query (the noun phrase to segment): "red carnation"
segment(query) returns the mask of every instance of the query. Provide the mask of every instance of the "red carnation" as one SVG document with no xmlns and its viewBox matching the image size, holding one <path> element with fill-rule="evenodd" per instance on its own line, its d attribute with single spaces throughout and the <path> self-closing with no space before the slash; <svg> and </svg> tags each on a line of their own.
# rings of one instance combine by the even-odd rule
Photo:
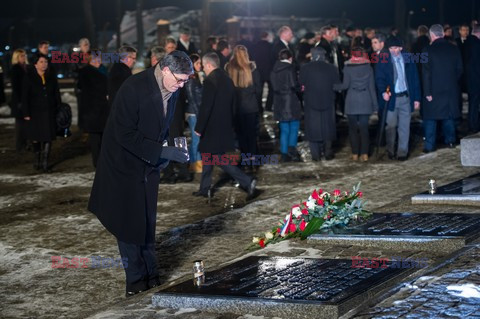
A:
<svg viewBox="0 0 480 319">
<path fill-rule="evenodd" d="M 319 196 L 320 195 L 323 193 L 323 189 L 319 189 L 318 192 Z"/>
<path fill-rule="evenodd" d="M 301 231 L 305 231 L 304 230 L 306 226 L 306 223 L 304 219 L 300 224 L 299 227 Z"/>
<path fill-rule="evenodd" d="M 292 223 L 289 225 L 289 231 L 291 232 L 295 232 L 296 230 L 296 225 Z"/>
<path fill-rule="evenodd" d="M 359 191 L 360 192 L 357 192 L 358 197 L 361 198 L 363 195 L 363 193 Z"/>
<path fill-rule="evenodd" d="M 333 192 L 333 195 L 336 196 L 340 196 L 341 195 L 341 191 L 339 189 L 335 189 Z"/>
<path fill-rule="evenodd" d="M 265 240 L 263 239 L 261 239 L 258 244 L 259 244 L 261 248 L 264 248 L 265 246 Z"/>
<path fill-rule="evenodd" d="M 319 199 L 319 196 L 316 190 L 314 190 L 311 196 L 313 199 Z"/>
<path fill-rule="evenodd" d="M 325 205 L 324 204 L 324 200 L 320 198 L 318 199 L 317 200 L 317 204 L 321 206 Z"/>
<path fill-rule="evenodd" d="M 304 215 L 308 215 L 309 213 L 307 209 L 302 209 L 302 214 Z"/>
<path fill-rule="evenodd" d="M 277 233 L 281 233 L 281 228 L 277 228 Z"/>
</svg>

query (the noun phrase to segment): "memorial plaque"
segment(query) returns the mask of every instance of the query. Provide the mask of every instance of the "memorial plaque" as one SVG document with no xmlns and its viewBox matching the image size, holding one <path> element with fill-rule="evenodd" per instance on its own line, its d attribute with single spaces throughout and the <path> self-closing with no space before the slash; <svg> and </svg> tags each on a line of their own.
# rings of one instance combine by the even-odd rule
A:
<svg viewBox="0 0 480 319">
<path fill-rule="evenodd" d="M 218 270 L 206 273 L 204 280 L 189 280 L 163 290 L 153 296 L 153 306 L 173 308 L 193 308 L 245 314 L 276 316 L 287 318 L 335 318 L 360 305 L 400 281 L 415 269 L 388 268 L 391 263 L 387 262 L 384 268 L 352 268 L 352 260 L 264 257 L 252 256 Z"/>
<path fill-rule="evenodd" d="M 429 214 L 397 213 L 395 214 L 373 214 L 372 218 L 365 223 L 350 227 L 342 228 L 334 228 L 323 230 L 316 234 L 311 235 L 308 239 L 315 240 L 322 240 L 327 241 L 331 244 L 337 241 L 341 244 L 360 244 L 368 246 L 381 246 L 388 249 L 413 250 L 436 249 L 441 249 L 445 252 L 457 250 L 463 247 L 478 236 L 480 231 L 480 214 Z"/>
<path fill-rule="evenodd" d="M 476 174 L 466 178 L 437 188 L 433 190 L 429 189 L 422 193 L 413 196 L 411 200 L 413 204 L 439 204 L 462 205 L 467 205 L 480 206 L 480 174 Z M 427 182 L 425 186 L 429 186 Z"/>
</svg>

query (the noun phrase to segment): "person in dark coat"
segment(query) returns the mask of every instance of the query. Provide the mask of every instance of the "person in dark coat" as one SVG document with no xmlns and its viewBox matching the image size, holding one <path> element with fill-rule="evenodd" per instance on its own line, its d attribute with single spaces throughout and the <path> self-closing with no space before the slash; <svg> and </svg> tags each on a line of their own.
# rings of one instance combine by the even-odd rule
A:
<svg viewBox="0 0 480 319">
<path fill-rule="evenodd" d="M 108 89 L 109 101 L 110 105 L 113 105 L 115 97 L 117 93 L 124 81 L 132 75 L 132 71 L 131 70 L 134 65 L 136 61 L 137 50 L 135 48 L 128 46 L 123 46 L 119 48 L 118 53 L 126 55 L 119 63 L 114 63 L 108 75 Z"/>
<path fill-rule="evenodd" d="M 41 169 L 45 172 L 49 172 L 48 160 L 50 153 L 52 141 L 56 139 L 56 112 L 61 102 L 59 88 L 56 76 L 48 71 L 48 60 L 46 55 L 38 54 L 33 57 L 33 62 L 34 68 L 29 68 L 23 82 L 21 111 L 26 122 L 26 137 L 33 142 L 33 148 L 35 155 L 34 169 Z"/>
<path fill-rule="evenodd" d="M 265 106 L 265 111 L 272 111 L 273 99 L 273 91 L 271 87 L 270 78 L 270 74 L 273 66 L 273 62 L 272 57 L 272 44 L 268 40 L 270 36 L 268 32 L 263 32 L 260 39 L 254 46 L 251 58 L 256 64 L 258 70 L 260 74 L 261 83 L 261 87 L 264 88 L 265 83 L 267 83 L 268 89 L 267 98 Z M 260 112 L 263 112 L 262 99 L 259 99 L 259 108 Z"/>
<path fill-rule="evenodd" d="M 234 47 L 232 59 L 225 67 L 228 74 L 232 80 L 235 87 L 237 105 L 236 118 L 238 137 L 240 149 L 243 154 L 251 154 L 252 156 L 257 153 L 257 128 L 259 124 L 259 116 L 258 101 L 262 92 L 260 79 L 260 75 L 255 64 L 249 60 L 248 49 L 242 45 L 238 45 Z"/>
<path fill-rule="evenodd" d="M 216 52 L 219 58 L 220 63 L 219 68 L 223 70 L 230 57 L 231 51 L 230 46 L 226 40 L 220 40 L 217 45 L 217 50 Z"/>
<path fill-rule="evenodd" d="M 467 50 L 467 60 L 466 64 L 467 82 L 469 104 L 468 117 L 469 129 L 470 133 L 476 133 L 480 131 L 480 76 L 480 25 L 473 26 L 472 35 L 469 38 L 469 44 Z"/>
<path fill-rule="evenodd" d="M 169 161 L 186 162 L 188 157 L 186 149 L 169 146 L 165 144 L 174 110 L 179 88 L 183 86 L 193 71 L 191 61 L 185 53 L 178 51 L 173 51 L 154 67 L 129 77 L 120 88 L 110 113 L 104 132 L 95 176 L 87 209 L 94 213 L 107 230 L 116 237 L 121 257 L 124 262 L 126 274 L 126 297 L 160 285 L 155 253 L 155 233 L 159 176 L 160 170 L 167 166 Z"/>
<path fill-rule="evenodd" d="M 224 70 L 219 69 L 220 62 L 217 54 L 213 53 L 208 53 L 203 56 L 202 61 L 203 67 L 207 76 L 203 84 L 202 100 L 199 112 L 198 120 L 195 131 L 200 138 L 199 150 L 202 154 L 203 167 L 199 191 L 193 193 L 194 196 L 212 197 L 212 193 L 211 186 L 212 172 L 215 165 L 219 165 L 227 174 L 234 178 L 247 193 L 247 200 L 251 199 L 257 195 L 256 191 L 256 179 L 247 175 L 239 168 L 231 163 L 219 163 L 218 158 L 228 152 L 234 150 L 234 134 L 233 127 L 235 107 L 235 88 L 232 81 Z M 217 162 L 213 157 L 217 158 Z"/>
<path fill-rule="evenodd" d="M 272 51 L 271 60 L 274 64 L 279 59 L 279 55 L 281 51 L 286 49 L 291 53 L 292 57 L 292 64 L 297 71 L 298 67 L 297 62 L 295 58 L 295 53 L 291 44 L 290 43 L 294 36 L 292 30 L 289 26 L 283 26 L 279 28 L 278 33 L 278 38 L 274 42 L 272 47 Z"/>
<path fill-rule="evenodd" d="M 404 59 L 402 54 L 403 46 L 403 41 L 395 37 L 390 37 L 386 42 L 385 46 L 390 52 L 381 59 L 375 68 L 375 80 L 378 94 L 383 102 L 379 106 L 384 107 L 384 102 L 388 102 L 385 131 L 386 135 L 386 146 L 389 159 L 395 159 L 395 144 L 398 134 L 398 144 L 396 150 L 396 158 L 401 161 L 405 161 L 408 157 L 411 115 L 414 109 L 418 110 L 420 106 L 421 91 L 417 68 L 414 63 L 409 63 Z M 390 88 L 391 94 L 387 93 L 387 88 Z M 379 113 L 384 112 L 383 108 Z"/>
<path fill-rule="evenodd" d="M 200 56 L 196 54 L 189 55 L 194 67 L 194 74 L 191 76 L 189 81 L 186 85 L 187 103 L 185 111 L 191 134 L 191 144 L 189 148 L 190 156 L 190 170 L 196 173 L 202 173 L 202 166 L 201 155 L 198 150 L 198 146 L 200 139 L 195 133 L 195 129 L 198 118 L 199 110 L 202 98 L 204 74 L 202 70 L 202 62 Z"/>
<path fill-rule="evenodd" d="M 328 161 L 334 158 L 332 143 L 336 138 L 335 103 L 335 98 L 334 85 L 340 83 L 338 71 L 336 67 L 326 62 L 326 51 L 321 47 L 317 47 L 311 50 L 312 56 L 312 61 L 301 68 L 300 73 L 300 83 L 304 88 L 305 133 L 310 146 L 311 153 L 313 161 L 319 161 L 323 155 Z"/>
<path fill-rule="evenodd" d="M 366 50 L 361 47 L 352 48 L 351 54 L 352 58 L 345 63 L 343 83 L 335 86 L 335 90 L 347 90 L 345 113 L 348 119 L 350 144 L 352 149 L 352 160 L 356 161 L 359 159 L 364 162 L 368 160 L 369 146 L 370 145 L 368 128 L 370 115 L 374 112 L 378 110 L 378 106 L 373 69 L 371 67 Z"/>
<path fill-rule="evenodd" d="M 469 28 L 468 24 L 463 24 L 458 28 L 459 33 L 459 37 L 455 39 L 456 44 L 458 47 L 461 53 L 463 66 L 464 66 L 464 71 L 462 75 L 461 82 L 461 92 L 463 92 L 467 93 L 467 78 L 466 74 L 467 56 L 468 44 L 469 40 L 471 37 L 469 34 Z M 460 108 L 460 112 L 462 109 L 462 100 L 460 96 L 460 102 L 459 106 Z"/>
<path fill-rule="evenodd" d="M 12 58 L 11 79 L 12 94 L 10 103 L 11 113 L 15 118 L 15 139 L 16 151 L 19 152 L 26 148 L 27 144 L 25 125 L 26 125 L 21 110 L 21 106 L 23 82 L 27 72 L 27 60 L 26 51 L 22 49 L 18 49 L 13 52 Z"/>
<path fill-rule="evenodd" d="M 79 82 L 82 86 L 78 88 L 82 91 L 83 111 L 84 120 L 83 127 L 85 132 L 89 133 L 89 141 L 92 157 L 93 166 L 96 167 L 100 151 L 102 136 L 109 112 L 109 107 L 107 97 L 108 93 L 107 86 L 107 76 L 100 71 L 101 62 L 99 57 L 94 58 L 90 54 L 90 63 L 79 70 Z"/>
<path fill-rule="evenodd" d="M 301 109 L 301 105 L 297 94 L 301 91 L 297 78 L 295 69 L 293 65 L 293 55 L 287 48 L 279 52 L 279 58 L 273 68 L 271 75 L 271 81 L 274 94 L 273 103 L 274 119 L 280 122 L 280 149 L 283 162 L 294 161 L 301 161 L 300 157 L 296 148 L 298 140 L 298 135 L 302 113 Z"/>
<path fill-rule="evenodd" d="M 198 51 L 195 46 L 195 45 L 191 40 L 191 32 L 189 28 L 183 28 L 180 30 L 180 34 L 179 39 L 177 43 L 177 50 L 185 52 L 188 56 L 194 53 L 198 53 Z"/>
<path fill-rule="evenodd" d="M 434 151 L 436 147 L 436 128 L 438 120 L 442 122 L 442 128 L 445 144 L 451 147 L 455 147 L 456 138 L 455 133 L 455 119 L 461 116 L 458 105 L 459 101 L 459 83 L 463 70 L 461 55 L 459 49 L 444 38 L 444 31 L 442 25 L 431 25 L 430 31 L 431 45 L 425 49 L 425 53 L 428 54 L 428 62 L 423 65 L 423 85 L 425 100 L 422 108 L 423 122 L 425 138 L 424 151 L 429 152 Z"/>
<path fill-rule="evenodd" d="M 310 50 L 314 47 L 315 43 L 315 34 L 311 32 L 307 32 L 303 38 L 300 41 L 297 46 L 296 59 L 300 66 L 301 66 L 311 61 L 311 55 Z"/>
</svg>

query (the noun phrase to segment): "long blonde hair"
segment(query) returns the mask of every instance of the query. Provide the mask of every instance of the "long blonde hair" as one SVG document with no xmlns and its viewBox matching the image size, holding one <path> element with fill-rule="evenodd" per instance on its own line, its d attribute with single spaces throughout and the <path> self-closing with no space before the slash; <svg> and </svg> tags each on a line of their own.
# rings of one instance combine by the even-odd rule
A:
<svg viewBox="0 0 480 319">
<path fill-rule="evenodd" d="M 19 57 L 22 53 L 23 54 L 27 55 L 26 54 L 26 51 L 22 49 L 17 49 L 13 52 L 12 57 L 12 65 L 18 64 L 19 62 Z M 26 55 L 26 61 L 25 59 L 26 64 L 28 64 L 28 57 Z"/>
<path fill-rule="evenodd" d="M 227 66 L 227 71 L 234 84 L 235 87 L 245 88 L 252 85 L 253 83 L 252 71 L 250 66 L 250 62 L 247 48 L 242 45 L 238 45 L 234 47 L 234 48 L 232 57 Z"/>
</svg>

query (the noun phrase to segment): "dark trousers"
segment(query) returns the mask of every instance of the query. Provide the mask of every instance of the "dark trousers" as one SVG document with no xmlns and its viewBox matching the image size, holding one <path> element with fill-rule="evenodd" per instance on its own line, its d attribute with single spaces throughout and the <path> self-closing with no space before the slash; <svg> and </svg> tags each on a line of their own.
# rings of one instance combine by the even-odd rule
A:
<svg viewBox="0 0 480 319">
<path fill-rule="evenodd" d="M 369 115 L 348 115 L 349 136 L 352 150 L 352 154 L 360 155 L 361 154 L 369 154 L 369 144 L 370 146 L 368 126 L 369 122 Z"/>
<path fill-rule="evenodd" d="M 480 117 L 479 119 L 480 113 L 480 92 L 473 92 L 468 95 L 469 102 L 468 117 L 469 130 L 473 133 L 480 131 Z"/>
<path fill-rule="evenodd" d="M 241 169 L 236 166 L 228 165 L 219 165 L 220 168 L 227 174 L 234 178 L 240 185 L 243 189 L 248 190 L 252 181 L 252 177 L 245 174 Z M 202 173 L 200 185 L 200 191 L 206 195 L 211 186 L 213 169 L 215 165 L 206 165 L 204 164 L 202 168 Z M 224 154 L 214 154 L 220 156 Z"/>
<path fill-rule="evenodd" d="M 423 126 L 424 130 L 425 138 L 424 150 L 429 151 L 434 151 L 436 147 L 436 139 L 437 135 L 436 132 L 437 122 L 442 122 L 442 128 L 444 139 L 445 144 L 456 143 L 455 128 L 455 123 L 454 119 L 434 120 L 430 120 L 423 119 Z"/>
<path fill-rule="evenodd" d="M 253 155 L 257 153 L 257 134 L 258 116 L 258 112 L 253 113 L 241 114 L 238 115 L 238 136 L 239 144 L 241 152 L 245 154 L 249 153 Z"/>
<path fill-rule="evenodd" d="M 89 143 L 92 155 L 92 162 L 94 167 L 96 168 L 97 163 L 100 152 L 102 137 L 102 133 L 89 133 L 88 141 Z"/>
<path fill-rule="evenodd" d="M 326 158 L 333 155 L 332 145 L 332 141 L 312 141 L 314 142 L 309 142 L 309 145 L 311 153 L 312 159 L 317 161 L 320 160 L 320 159 L 323 154 Z"/>
<path fill-rule="evenodd" d="M 156 262 L 155 249 L 155 235 L 157 208 L 158 191 L 159 175 L 157 171 L 153 171 L 148 177 L 145 184 L 146 196 L 145 200 L 146 206 L 146 236 L 144 245 L 140 245 L 122 242 L 118 240 L 119 251 L 122 258 L 127 260 L 128 265 L 125 269 L 126 277 L 126 292 L 144 291 L 158 284 L 158 278 L 159 276 Z"/>
<path fill-rule="evenodd" d="M 27 144 L 27 141 L 25 131 L 25 120 L 22 118 L 15 118 L 15 143 L 16 151 L 19 152 L 26 148 Z"/>
</svg>

